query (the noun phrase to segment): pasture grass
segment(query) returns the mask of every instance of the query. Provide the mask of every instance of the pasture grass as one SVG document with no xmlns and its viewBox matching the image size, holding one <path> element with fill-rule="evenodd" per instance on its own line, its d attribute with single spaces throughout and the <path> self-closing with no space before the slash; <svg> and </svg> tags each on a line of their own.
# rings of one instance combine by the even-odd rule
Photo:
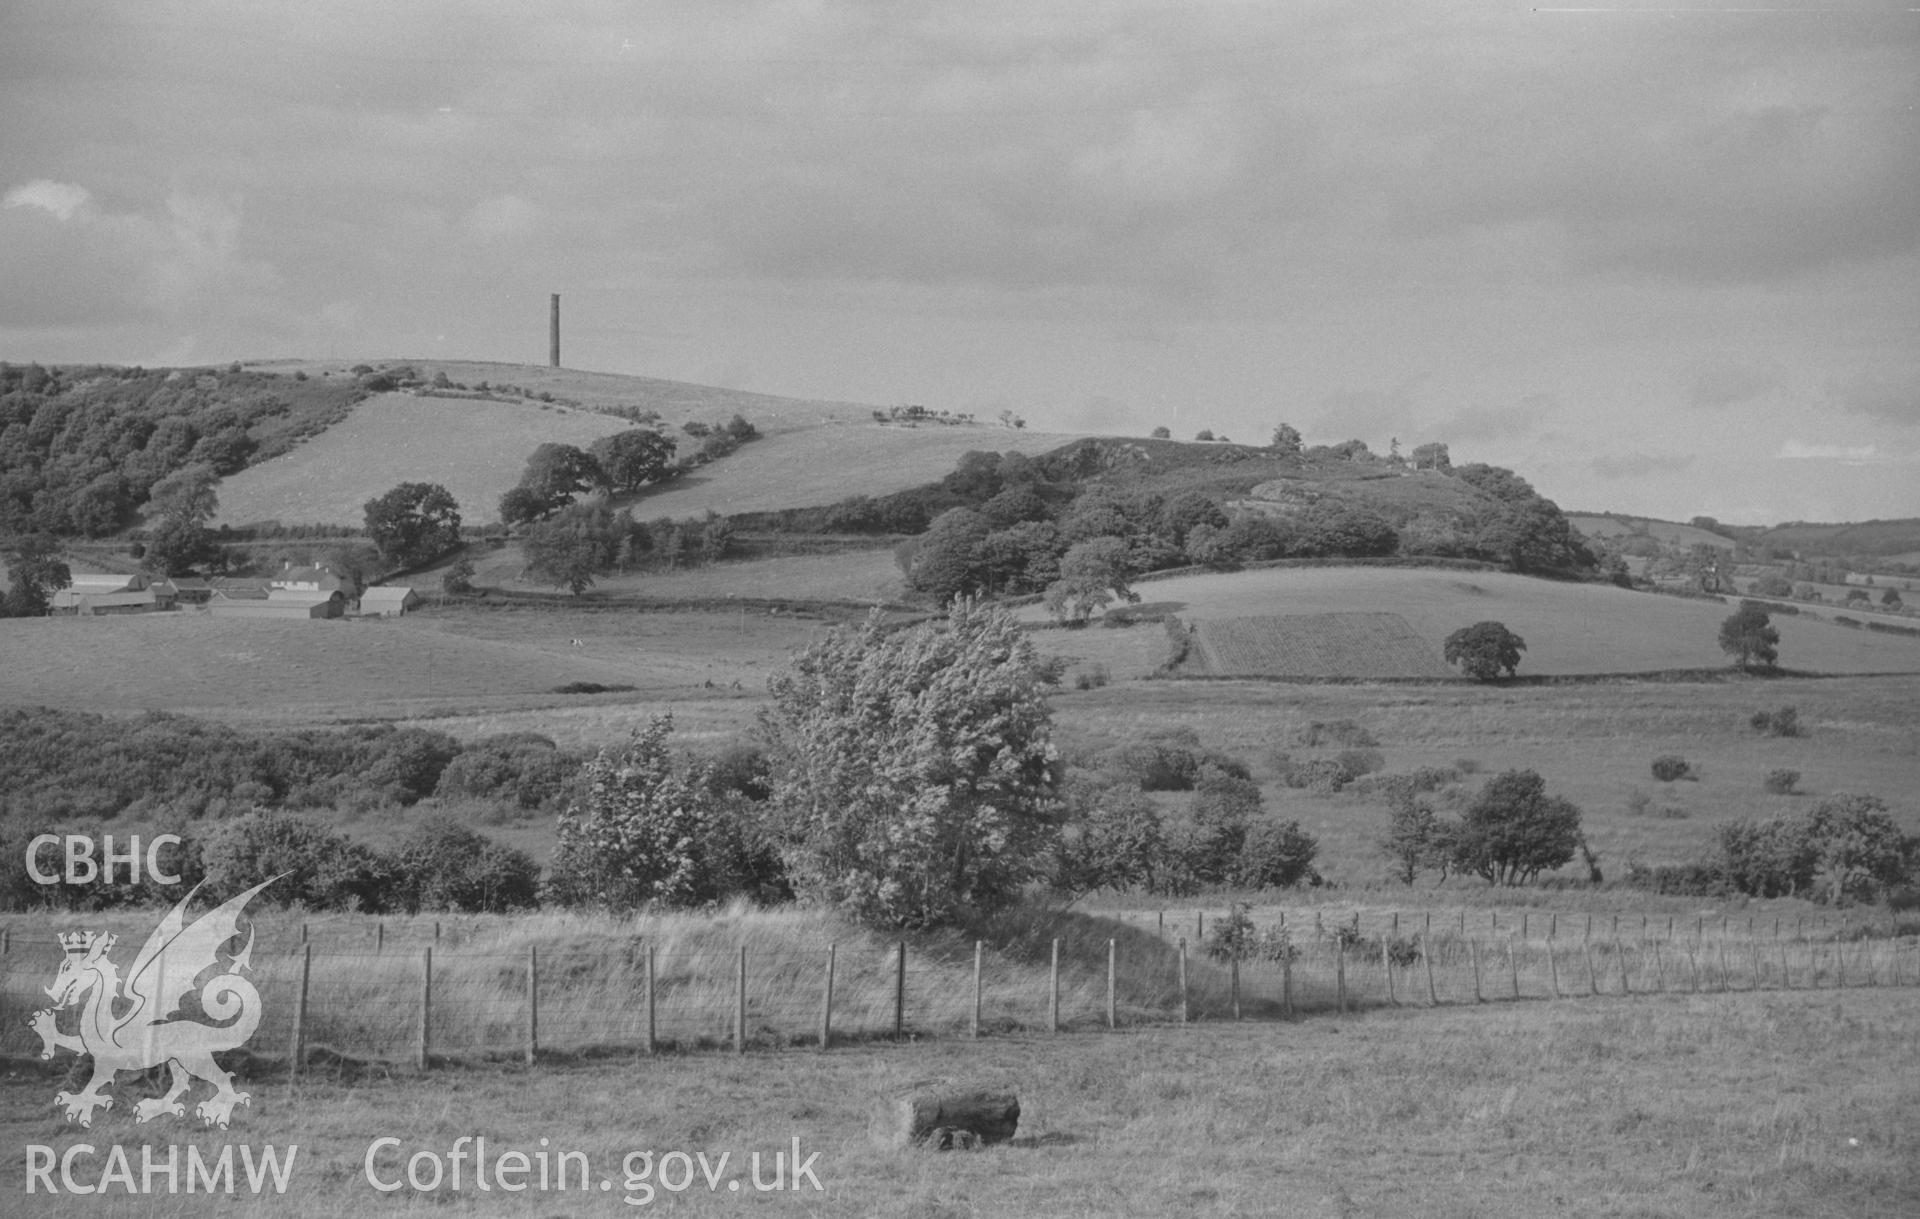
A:
<svg viewBox="0 0 1920 1219">
<path fill-rule="evenodd" d="M 567 443 L 584 449 L 596 439 L 633 426 L 621 419 L 588 411 L 530 403 L 417 397 L 410 393 L 377 394 L 356 405 L 344 420 L 281 456 L 249 467 L 220 481 L 218 522 L 237 524 L 268 520 L 296 523 L 363 524 L 365 504 L 403 482 L 438 483 L 452 493 L 464 520 L 475 523 L 497 519 L 499 497 L 518 484 L 528 456 L 543 442 Z"/>
<path fill-rule="evenodd" d="M 1244 572 L 1188 575 L 1141 582 L 1138 591 L 1153 602 L 1178 604 L 1177 614 L 1188 621 L 1361 611 L 1400 614 L 1438 658 L 1446 637 L 1457 629 L 1487 619 L 1501 621 L 1527 642 L 1519 675 L 1609 674 L 1726 667 L 1729 659 L 1718 649 L 1717 632 L 1734 605 L 1659 596 L 1602 585 L 1565 583 L 1501 573 L 1408 568 L 1261 568 Z M 1920 673 L 1920 640 L 1851 630 L 1824 621 L 1780 614 L 1772 620 L 1780 632 L 1780 664 L 1792 670 L 1825 673 Z M 1023 619 L 1039 621 L 1046 612 L 1037 606 L 1020 611 Z"/>
<path fill-rule="evenodd" d="M 55 1079 L 33 1071 L 0 1079 L 0 1124 L 10 1145 L 299 1143 L 300 1158 L 286 1197 L 220 1199 L 219 1210 L 319 1217 L 380 1201 L 361 1175 L 368 1144 L 381 1135 L 402 1139 L 400 1154 L 446 1151 L 460 1135 L 485 1135 L 492 1150 L 578 1149 L 616 1189 L 586 1196 L 401 1190 L 388 1205 L 453 1214 L 553 1215 L 626 1212 L 618 1165 L 629 1150 L 728 1152 L 738 1175 L 749 1151 L 817 1150 L 822 1194 L 709 1193 L 704 1184 L 654 1202 L 682 1214 L 736 1213 L 749 1200 L 768 1213 L 911 1216 L 1028 1215 L 1534 1216 L 1539 1214 L 1717 1216 L 1895 1215 L 1920 1207 L 1920 1080 L 1890 1069 L 1920 1032 L 1910 992 L 1860 990 L 1655 997 L 1376 1011 L 1352 1018 L 1143 1027 L 1120 1031 L 863 1044 L 823 1055 L 802 1051 L 603 1059 L 291 1081 L 273 1073 L 247 1083 L 255 1098 L 226 1133 L 134 1124 L 122 1105 L 85 1133 L 61 1125 L 49 1104 Z M 1021 1098 L 1020 1134 L 1012 1143 L 973 1154 L 939 1155 L 880 1147 L 867 1132 L 877 1105 L 928 1085 L 1007 1089 Z M 212 1208 L 204 1197 L 26 1197 L 17 1154 L 0 1173 L 15 1215 L 199 1215 Z"/>
</svg>

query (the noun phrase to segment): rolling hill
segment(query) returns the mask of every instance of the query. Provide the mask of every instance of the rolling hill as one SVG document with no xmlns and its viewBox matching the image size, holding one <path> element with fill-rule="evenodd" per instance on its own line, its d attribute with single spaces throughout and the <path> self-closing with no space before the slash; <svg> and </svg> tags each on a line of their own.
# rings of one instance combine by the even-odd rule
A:
<svg viewBox="0 0 1920 1219">
<path fill-rule="evenodd" d="M 1288 667 L 1282 641 L 1290 622 L 1295 636 L 1311 635 L 1317 646 L 1337 647 L 1334 635 L 1353 626 L 1349 676 L 1427 677 L 1439 662 L 1445 637 L 1459 628 L 1486 619 L 1501 621 L 1527 641 L 1521 675 L 1609 674 L 1726 667 L 1727 659 L 1717 646 L 1718 627 L 1733 606 L 1623 590 L 1610 585 L 1566 583 L 1495 572 L 1392 568 L 1268 568 L 1236 573 L 1186 575 L 1140 583 L 1136 588 L 1151 606 L 1194 624 L 1235 623 L 1211 634 L 1235 643 L 1228 667 L 1211 675 L 1329 676 L 1340 666 Z M 1864 633 L 1806 616 L 1775 616 L 1780 633 L 1781 664 L 1789 669 L 1827 673 L 1920 673 L 1920 639 Z M 1427 646 L 1427 664 L 1404 663 L 1393 673 L 1378 670 L 1383 633 L 1325 619 L 1396 615 Z M 1264 630 L 1275 658 L 1259 660 L 1258 641 Z M 1029 622 L 1045 620 L 1045 609 L 1034 605 L 1021 612 Z M 1267 629 L 1246 624 L 1252 619 L 1279 620 Z M 1397 630 L 1391 637 L 1400 648 L 1407 643 Z"/>
<path fill-rule="evenodd" d="M 238 525 L 257 521 L 359 525 L 365 502 L 408 480 L 446 485 L 471 524 L 496 519 L 498 498 L 517 484 L 527 456 L 542 442 L 587 446 L 598 438 L 635 425 L 603 410 L 659 412 L 662 426 L 691 449 L 679 426 L 689 421 L 719 422 L 738 412 L 760 429 L 762 437 L 732 455 L 643 498 L 635 513 L 647 517 L 759 511 L 827 504 L 854 494 L 885 494 L 939 479 L 970 449 L 1042 453 L 1076 437 L 982 425 L 878 425 L 868 407 L 776 397 L 661 380 L 530 366 L 409 361 L 423 378 L 443 371 L 458 384 L 508 384 L 533 396 L 507 395 L 511 400 L 398 392 L 378 394 L 356 405 L 343 421 L 281 457 L 240 471 L 220 484 L 221 522 Z M 346 375 L 344 368 L 289 363 L 270 367 L 320 376 Z"/>
</svg>

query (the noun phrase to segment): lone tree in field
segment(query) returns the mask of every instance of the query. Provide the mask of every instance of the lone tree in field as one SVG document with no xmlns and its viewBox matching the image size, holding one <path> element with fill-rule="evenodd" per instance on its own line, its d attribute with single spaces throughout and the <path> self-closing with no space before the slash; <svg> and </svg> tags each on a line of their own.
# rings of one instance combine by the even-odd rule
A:
<svg viewBox="0 0 1920 1219">
<path fill-rule="evenodd" d="M 454 497 L 440 484 L 407 482 L 364 504 L 365 532 L 389 562 L 401 567 L 410 567 L 449 551 L 459 544 L 461 519 Z"/>
<path fill-rule="evenodd" d="M 1059 564 L 1060 576 L 1045 591 L 1045 604 L 1056 620 L 1068 626 L 1085 625 L 1094 613 L 1111 603 L 1116 595 L 1129 604 L 1138 603 L 1141 597 L 1130 588 L 1131 567 L 1125 541 L 1120 538 L 1102 536 L 1075 543 L 1066 552 Z"/>
<path fill-rule="evenodd" d="M 1540 872 L 1556 869 L 1571 861 L 1583 843 L 1579 809 L 1564 798 L 1546 795 L 1543 778 L 1532 770 L 1506 771 L 1489 781 L 1458 823 L 1452 839 L 1455 865 L 1496 885 L 1529 884 Z"/>
<path fill-rule="evenodd" d="M 1058 778 L 1047 693 L 1056 676 L 1009 615 L 962 599 L 955 602 L 946 621 L 889 633 L 877 611 L 858 630 L 838 629 L 802 652 L 767 682 L 773 704 L 762 720 L 773 747 L 773 803 L 784 819 L 784 854 L 796 892 L 880 927 L 928 927 L 1003 907 L 1029 881 L 1047 871 L 1059 817 Z"/>
<path fill-rule="evenodd" d="M 1454 632 L 1445 639 L 1443 655 L 1446 663 L 1458 665 L 1470 676 L 1482 682 L 1496 680 L 1503 668 L 1509 678 L 1514 676 L 1522 653 L 1527 649 L 1524 640 L 1497 621 L 1483 621 Z"/>
<path fill-rule="evenodd" d="M 1770 615 L 1756 604 L 1744 603 L 1737 611 L 1722 622 L 1719 633 L 1719 644 L 1722 650 L 1735 658 L 1735 664 L 1743 670 L 1751 668 L 1755 661 L 1769 669 L 1776 666 L 1779 631 L 1770 624 Z"/>
</svg>

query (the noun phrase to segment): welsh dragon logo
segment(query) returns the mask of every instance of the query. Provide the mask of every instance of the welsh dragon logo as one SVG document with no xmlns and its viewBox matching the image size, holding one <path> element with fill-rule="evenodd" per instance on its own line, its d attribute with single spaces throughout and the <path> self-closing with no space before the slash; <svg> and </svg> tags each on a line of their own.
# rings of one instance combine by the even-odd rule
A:
<svg viewBox="0 0 1920 1219">
<path fill-rule="evenodd" d="M 251 969 L 252 928 L 239 952 L 222 951 L 240 935 L 239 917 L 246 904 L 273 880 L 237 895 L 188 924 L 185 911 L 201 887 L 197 885 L 159 923 L 136 956 L 124 980 L 108 954 L 117 939 L 111 933 L 79 932 L 58 937 L 66 955 L 52 986 L 44 989 L 54 1006 L 36 1012 L 29 1022 L 44 1042 L 41 1058 L 50 1060 L 58 1049 L 93 1057 L 93 1077 L 78 1094 L 62 1090 L 54 1098 L 69 1120 L 90 1128 L 95 1109 L 111 1109 L 114 1099 L 106 1093 L 120 1071 L 142 1071 L 165 1063 L 170 1069 L 170 1087 L 165 1096 L 138 1101 L 135 1119 L 142 1123 L 164 1114 L 185 1117 L 181 1098 L 196 1077 L 213 1085 L 215 1093 L 197 1105 L 194 1114 L 209 1125 L 227 1128 L 234 1106 L 248 1103 L 250 1094 L 233 1089 L 232 1076 L 215 1062 L 213 1053 L 243 1045 L 259 1025 L 262 1001 L 254 985 L 240 974 Z M 58 1012 L 82 1003 L 78 1036 L 59 1032 Z M 213 1024 L 182 1018 L 181 1001 L 197 990 L 200 1008 Z M 198 979 L 212 970 L 220 970 L 202 984 Z"/>
</svg>

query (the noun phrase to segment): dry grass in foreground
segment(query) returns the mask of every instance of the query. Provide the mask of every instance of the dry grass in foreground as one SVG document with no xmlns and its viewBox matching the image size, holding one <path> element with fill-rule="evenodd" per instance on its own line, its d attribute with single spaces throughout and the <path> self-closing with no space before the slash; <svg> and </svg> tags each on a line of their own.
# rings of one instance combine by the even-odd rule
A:
<svg viewBox="0 0 1920 1219">
<path fill-rule="evenodd" d="M 1281 1024 L 1225 1024 L 1053 1037 L 1042 1034 L 901 1046 L 595 1061 L 557 1068 L 486 1067 L 356 1082 L 259 1078 L 229 1133 L 135 1125 L 121 1106 L 84 1134 L 58 1123 L 47 1077 L 17 1074 L 0 1082 L 0 1128 L 9 1146 L 121 1143 L 138 1159 L 138 1144 L 299 1144 L 299 1158 L 285 1197 L 26 1197 L 20 1151 L 10 1152 L 0 1180 L 10 1214 L 161 1215 L 256 1212 L 301 1219 L 354 1212 L 382 1199 L 450 1215 L 628 1214 L 619 1164 L 633 1150 L 730 1153 L 717 1193 L 696 1175 L 687 1191 L 654 1199 L 675 1213 L 857 1215 L 914 1216 L 1513 1216 L 1877 1216 L 1915 1213 L 1920 1190 L 1920 1077 L 1897 1067 L 1920 1034 L 1909 991 L 1576 1000 Z M 369 1143 L 385 1135 L 401 1140 L 383 1163 L 394 1174 L 416 1150 L 443 1155 L 460 1135 L 484 1135 L 491 1153 L 550 1146 L 584 1153 L 609 1192 L 491 1193 L 375 1193 L 361 1173 Z M 865 1132 L 874 1101 L 942 1080 L 1013 1089 L 1022 1101 L 1021 1137 L 986 1153 L 941 1155 L 877 1149 Z M 796 1138 L 812 1153 L 823 1193 L 728 1193 L 727 1177 L 745 1178 L 748 1153 L 786 1150 Z"/>
</svg>

